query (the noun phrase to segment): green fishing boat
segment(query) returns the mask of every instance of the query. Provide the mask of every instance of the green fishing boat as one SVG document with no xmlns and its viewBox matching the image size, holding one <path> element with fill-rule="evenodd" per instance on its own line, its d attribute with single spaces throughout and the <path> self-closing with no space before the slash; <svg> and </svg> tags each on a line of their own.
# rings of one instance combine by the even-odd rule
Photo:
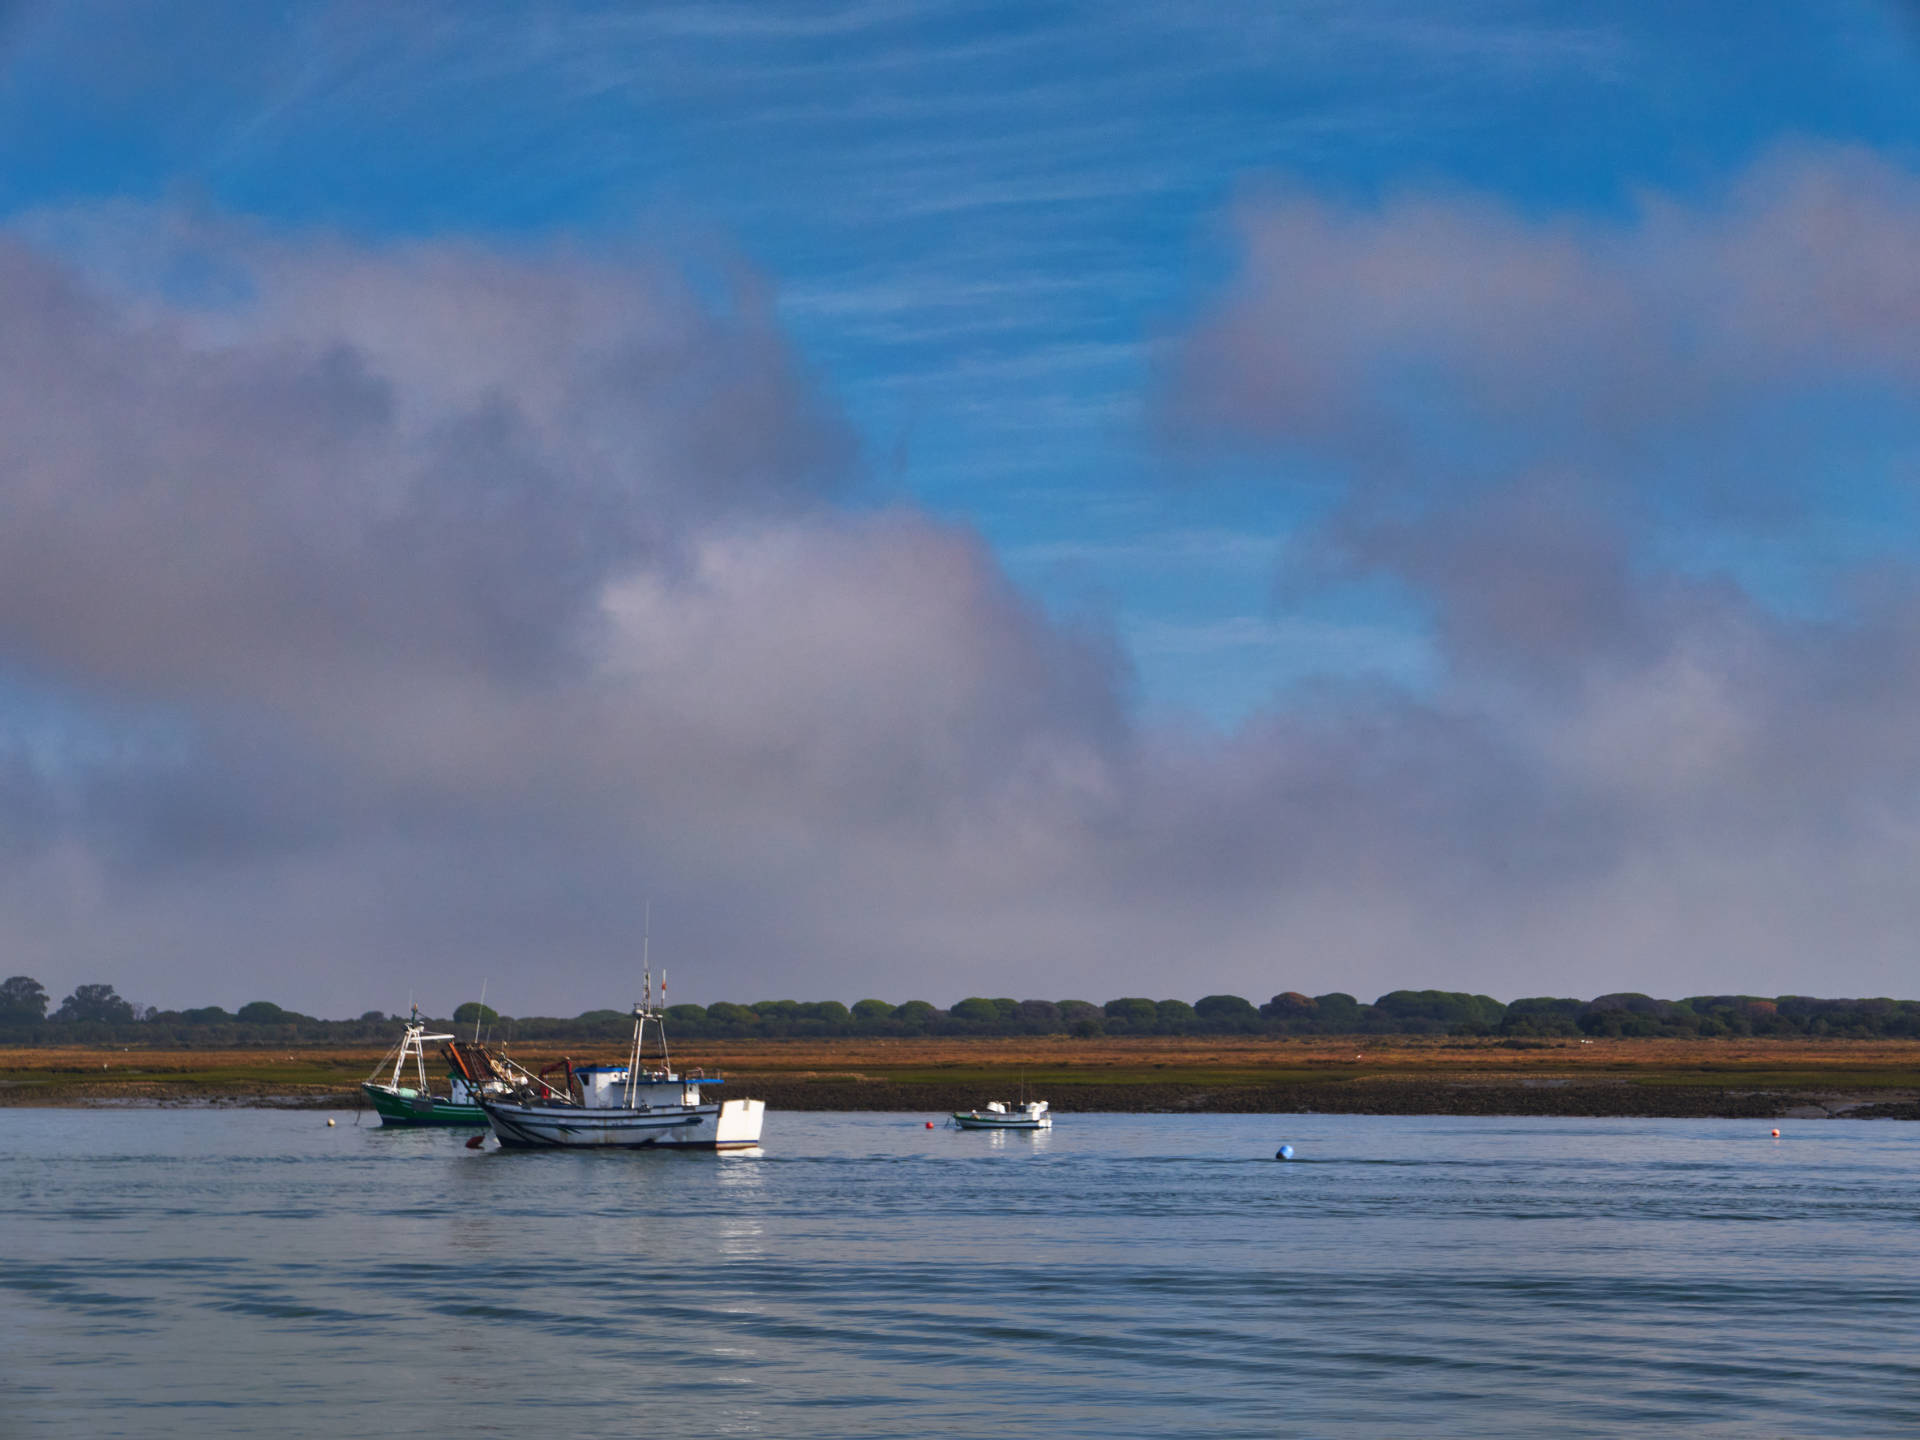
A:
<svg viewBox="0 0 1920 1440">
<path fill-rule="evenodd" d="M 447 1094 L 441 1095 L 431 1091 L 424 1063 L 424 1044 L 432 1042 L 457 1042 L 452 1034 L 429 1033 L 419 1019 L 417 1006 L 399 1041 L 361 1086 L 384 1126 L 415 1126 L 484 1127 L 489 1122 L 475 1099 L 477 1088 L 467 1076 L 473 1067 L 454 1064 Z M 406 1074 L 411 1060 L 413 1075 Z"/>
</svg>

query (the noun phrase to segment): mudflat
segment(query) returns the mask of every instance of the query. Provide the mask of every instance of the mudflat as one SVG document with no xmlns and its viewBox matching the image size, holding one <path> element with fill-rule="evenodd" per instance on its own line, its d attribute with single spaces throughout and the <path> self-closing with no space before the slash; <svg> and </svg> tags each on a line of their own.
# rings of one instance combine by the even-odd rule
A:
<svg viewBox="0 0 1920 1440">
<path fill-rule="evenodd" d="M 673 1051 L 677 1067 L 724 1072 L 727 1093 L 764 1099 L 775 1109 L 943 1111 L 1026 1094 L 1049 1100 L 1057 1111 L 1780 1117 L 1920 1118 L 1920 1040 L 1770 1039 L 1650 1040 L 1519 1040 L 1361 1036 L 1357 1037 L 897 1038 L 692 1042 Z M 359 1103 L 359 1085 L 381 1058 L 378 1048 L 290 1047 L 268 1050 L 0 1047 L 0 1105 L 199 1104 L 341 1108 Z M 561 1059 L 607 1062 L 624 1058 L 621 1045 L 545 1043 L 512 1047 L 515 1059 L 533 1068 Z"/>
</svg>

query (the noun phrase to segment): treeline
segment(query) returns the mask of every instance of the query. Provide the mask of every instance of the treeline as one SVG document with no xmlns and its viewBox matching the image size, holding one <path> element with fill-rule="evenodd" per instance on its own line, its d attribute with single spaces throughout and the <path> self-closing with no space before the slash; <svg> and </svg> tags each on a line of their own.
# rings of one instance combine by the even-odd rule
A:
<svg viewBox="0 0 1920 1440">
<path fill-rule="evenodd" d="M 1920 1036 L 1920 1001 L 1724 995 L 1667 1000 L 1623 992 L 1586 1000 L 1540 996 L 1508 1002 L 1460 992 L 1400 990 L 1366 1004 L 1342 992 L 1313 996 L 1287 991 L 1258 1006 L 1241 996 L 1211 995 L 1194 1002 L 1129 997 L 1098 1003 L 973 997 L 944 1010 L 924 1001 L 799 1002 L 790 1000 L 672 1006 L 667 1012 L 671 1037 L 682 1039 L 979 1036 L 1435 1035 L 1538 1038 L 1581 1037 L 1827 1036 L 1860 1038 Z M 0 1043 L 112 1043 L 208 1047 L 301 1043 L 367 1043 L 390 1040 L 404 1017 L 371 1011 L 351 1020 L 320 1020 L 259 1000 L 231 1013 L 217 1006 L 175 1011 L 136 1006 L 104 984 L 81 985 L 56 1008 L 38 981 L 20 975 L 0 982 Z M 596 1010 L 574 1017 L 507 1017 L 471 1001 L 435 1027 L 473 1027 L 494 1039 L 592 1041 L 625 1038 L 632 1021 L 624 1010 Z"/>
<path fill-rule="evenodd" d="M 55 1008 L 41 983 L 25 975 L 0 980 L 0 1043 L 21 1044 L 141 1043 L 145 1045 L 216 1048 L 287 1043 L 367 1043 L 391 1040 L 403 1018 L 372 1010 L 353 1020 L 326 1020 L 300 1014 L 263 1000 L 250 1003 L 231 1013 L 216 1005 L 182 1010 L 164 1010 L 127 1000 L 108 984 L 81 984 Z"/>
</svg>

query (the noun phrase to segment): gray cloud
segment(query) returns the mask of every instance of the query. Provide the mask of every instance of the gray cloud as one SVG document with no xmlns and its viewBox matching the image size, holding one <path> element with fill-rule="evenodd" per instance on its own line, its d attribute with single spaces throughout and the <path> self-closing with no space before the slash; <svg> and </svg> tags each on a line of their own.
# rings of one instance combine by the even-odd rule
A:
<svg viewBox="0 0 1920 1440">
<path fill-rule="evenodd" d="M 1716 491 L 1722 504 L 1757 486 L 1807 484 L 1805 468 L 1831 437 L 1820 427 L 1822 392 L 1846 386 L 1912 388 L 1920 379 L 1920 286 L 1910 256 L 1920 217 L 1920 179 L 1868 153 L 1790 149 L 1761 162 L 1711 205 L 1690 206 L 1649 194 L 1626 222 L 1526 217 L 1484 197 L 1438 194 L 1398 197 L 1365 211 L 1280 192 L 1248 203 L 1239 218 L 1246 260 L 1232 290 L 1179 349 L 1173 376 L 1182 426 L 1238 434 L 1332 458 L 1349 482 L 1406 500 L 1408 492 L 1574 456 L 1597 462 L 1585 483 L 1635 489 Z"/>
<path fill-rule="evenodd" d="M 1066 814 L 1100 805 L 1126 731 L 1110 646 L 1053 630 L 1016 594 L 975 539 L 908 513 L 861 518 L 827 503 L 854 463 L 848 443 L 751 297 L 714 311 L 659 274 L 557 255 L 514 260 L 434 246 L 392 255 L 223 232 L 189 237 L 233 283 L 188 305 L 170 295 L 169 267 L 120 265 L 126 217 L 91 218 L 91 281 L 19 242 L 0 261 L 5 454 L 0 459 L 0 644 L 17 669 L 50 678 L 102 727 L 146 735 L 161 716 L 172 742 L 18 764 L 8 827 L 67 877 L 58 887 L 22 868 L 10 895 L 15 945 L 63 983 L 82 959 L 155 976 L 138 993 L 182 999 L 236 966 L 323 1008 L 362 1005 L 388 970 L 480 964 L 455 935 L 508 969 L 524 965 L 626 978 L 639 898 L 680 901 L 713 981 L 839 989 L 845 969 L 808 973 L 844 946 L 871 972 L 914 957 L 914 906 L 977 903 L 981 884 L 1018 887 Z M 530 981 L 522 1005 L 557 1004 Z"/>
<path fill-rule="evenodd" d="M 1440 954 L 1484 946 L 1468 966 L 1582 991 L 1624 974 L 1653 989 L 1718 984 L 1822 990 L 1900 988 L 1898 961 L 1916 908 L 1894 877 L 1913 861 L 1920 774 L 1905 718 L 1920 699 L 1912 544 L 1889 532 L 1868 564 L 1791 527 L 1863 522 L 1901 492 L 1883 481 L 1889 450 L 1916 439 L 1902 417 L 1920 390 L 1919 299 L 1911 257 L 1920 238 L 1920 181 L 1866 154 L 1797 151 L 1762 162 L 1715 205 L 1691 208 L 1651 195 L 1633 219 L 1609 224 L 1521 217 L 1479 197 L 1434 195 L 1353 211 L 1280 195 L 1246 207 L 1244 269 L 1175 355 L 1172 432 L 1203 443 L 1276 450 L 1343 497 L 1288 586 L 1312 590 L 1368 577 L 1393 581 L 1428 617 L 1447 678 L 1420 704 L 1340 699 L 1328 727 L 1365 740 L 1330 764 L 1336 792 L 1317 807 L 1365 869 L 1356 889 L 1429 921 L 1423 945 Z M 1755 542 L 1789 551 L 1813 578 L 1817 599 L 1785 606 L 1761 576 L 1714 560 Z"/>
<path fill-rule="evenodd" d="M 238 313 L 117 313 L 49 261 L 14 243 L 0 259 L 8 319 L 0 353 L 10 383 L 0 408 L 8 448 L 7 525 L 0 537 L 0 633 L 22 655 L 148 681 L 186 677 L 250 688 L 289 665 L 386 663 L 510 671 L 559 661 L 608 577 L 669 543 L 679 527 L 734 510 L 810 500 L 846 460 L 846 440 L 815 404 L 761 315 L 710 316 L 662 285 L 621 281 L 584 264 L 544 267 L 437 250 L 377 257 L 330 250 L 298 257 L 265 247 L 237 257 L 266 298 Z"/>
<path fill-rule="evenodd" d="M 1327 682 L 1228 736 L 1140 725 L 1114 644 L 1040 616 L 973 535 L 906 509 L 867 514 L 840 499 L 858 458 L 753 293 L 712 304 L 639 261 L 429 245 L 385 251 L 133 213 L 42 219 L 79 266 L 17 241 L 0 260 L 0 658 L 83 717 L 89 745 L 37 744 L 17 707 L 0 707 L 0 929 L 15 964 L 59 987 L 98 976 L 156 1002 L 269 998 L 332 1014 L 470 991 L 483 974 L 508 1010 L 580 1009 L 625 998 L 644 897 L 681 996 L 1198 993 L 1441 984 L 1494 990 L 1897 990 L 1920 906 L 1904 878 L 1920 855 L 1920 594 L 1908 559 L 1833 573 L 1826 608 L 1793 614 L 1728 575 L 1674 566 L 1659 544 L 1676 496 L 1696 527 L 1764 523 L 1721 484 L 1665 483 L 1679 456 L 1737 446 L 1751 414 L 1804 401 L 1835 375 L 1909 391 L 1894 246 L 1914 229 L 1911 181 L 1859 157 L 1806 156 L 1765 167 L 1711 212 L 1652 202 L 1634 225 L 1582 229 L 1443 198 L 1347 215 L 1297 201 L 1250 211 L 1246 271 L 1192 333 L 1175 399 L 1186 435 L 1303 454 L 1348 497 L 1320 536 L 1316 585 L 1386 575 L 1429 616 L 1444 674 L 1430 690 Z M 1819 497 L 1789 453 L 1772 457 L 1765 484 L 1804 505 Z"/>
</svg>

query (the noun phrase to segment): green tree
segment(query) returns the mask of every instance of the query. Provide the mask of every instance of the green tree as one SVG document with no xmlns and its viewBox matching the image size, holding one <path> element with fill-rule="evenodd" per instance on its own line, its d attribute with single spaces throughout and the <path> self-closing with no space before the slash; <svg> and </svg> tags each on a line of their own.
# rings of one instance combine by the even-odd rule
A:
<svg viewBox="0 0 1920 1440">
<path fill-rule="evenodd" d="M 1198 1018 L 1195 1008 L 1180 1000 L 1169 999 L 1158 1002 L 1155 1026 L 1156 1033 L 1171 1035 L 1192 1034 L 1198 1027 Z"/>
<path fill-rule="evenodd" d="M 1502 1034 L 1517 1036 L 1573 1036 L 1579 1033 L 1578 1020 L 1586 1005 L 1578 999 L 1551 997 L 1526 997 L 1517 999 L 1508 1005 L 1499 1027 Z"/>
<path fill-rule="evenodd" d="M 1158 1021 L 1158 1007 L 1153 1000 L 1140 997 L 1124 997 L 1107 1002 L 1104 1011 L 1109 1031 L 1120 1034 L 1152 1034 Z"/>
<path fill-rule="evenodd" d="M 1051 1002 L 1036 1000 L 1027 1000 L 1019 1003 L 1015 1019 L 1015 1027 L 1020 1033 L 1037 1034 L 1056 1034 L 1063 1028 L 1059 1009 Z"/>
<path fill-rule="evenodd" d="M 1209 995 L 1198 1001 L 1193 1007 L 1202 1029 L 1210 1033 L 1252 1033 L 1260 1029 L 1261 1019 L 1259 1011 L 1246 998 L 1230 995 Z"/>
<path fill-rule="evenodd" d="M 458 1006 L 453 1013 L 452 1018 L 456 1025 L 470 1026 L 476 1023 L 491 1026 L 501 1018 L 496 1010 L 477 1001 L 468 1001 Z"/>
<path fill-rule="evenodd" d="M 1491 997 L 1460 992 L 1399 990 L 1382 996 L 1375 1002 L 1374 1009 L 1386 1022 L 1389 1033 L 1488 1033 L 1499 1024 L 1506 1007 Z"/>
<path fill-rule="evenodd" d="M 260 1025 L 285 1023 L 294 1017 L 275 1003 L 263 1001 L 255 1001 L 243 1005 L 236 1014 L 236 1019 L 243 1023 Z"/>
<path fill-rule="evenodd" d="M 1314 1028 L 1320 1033 L 1353 1033 L 1361 1028 L 1366 1018 L 1364 1011 L 1370 1007 L 1362 1007 L 1354 996 L 1340 991 L 1313 997 L 1311 1003 Z M 1275 997 L 1275 1004 L 1283 997 Z"/>
<path fill-rule="evenodd" d="M 954 1021 L 961 1023 L 969 1031 L 979 1033 L 992 1033 L 1000 1028 L 1002 1017 L 999 1009 L 993 1000 L 981 997 L 968 997 L 952 1006 L 950 1013 Z"/>
<path fill-rule="evenodd" d="M 1289 1032 L 1318 1027 L 1323 1018 L 1318 1001 L 1299 992 L 1283 992 L 1272 997 L 1258 1012 L 1270 1026 Z M 1324 997 L 1331 1000 L 1345 999 L 1348 1009 L 1352 1009 L 1355 1003 L 1349 995 Z"/>
<path fill-rule="evenodd" d="M 897 1007 L 893 1012 L 892 1020 L 904 1034 L 917 1035 L 927 1033 L 939 1012 L 933 1005 L 922 1000 L 910 1000 Z"/>
<path fill-rule="evenodd" d="M 850 1033 L 853 1028 L 852 1014 L 843 1003 L 836 1001 L 821 1001 L 801 1005 L 798 1017 L 800 1024 L 795 1030 L 796 1034 L 832 1035 L 837 1036 Z"/>
<path fill-rule="evenodd" d="M 45 1019 L 50 999 L 43 986 L 31 977 L 20 975 L 11 977 L 0 983 L 0 1023 L 36 1022 Z"/>
<path fill-rule="evenodd" d="M 118 996 L 112 985 L 95 983 L 80 985 L 65 999 L 53 1019 L 72 1023 L 98 1023 L 117 1024 L 132 1023 L 135 1018 L 131 1003 Z"/>
<path fill-rule="evenodd" d="M 1057 1002 L 1056 1007 L 1061 1024 L 1067 1033 L 1078 1038 L 1093 1038 L 1105 1033 L 1106 1023 L 1103 1008 L 1086 1001 L 1069 999 Z"/>
</svg>

